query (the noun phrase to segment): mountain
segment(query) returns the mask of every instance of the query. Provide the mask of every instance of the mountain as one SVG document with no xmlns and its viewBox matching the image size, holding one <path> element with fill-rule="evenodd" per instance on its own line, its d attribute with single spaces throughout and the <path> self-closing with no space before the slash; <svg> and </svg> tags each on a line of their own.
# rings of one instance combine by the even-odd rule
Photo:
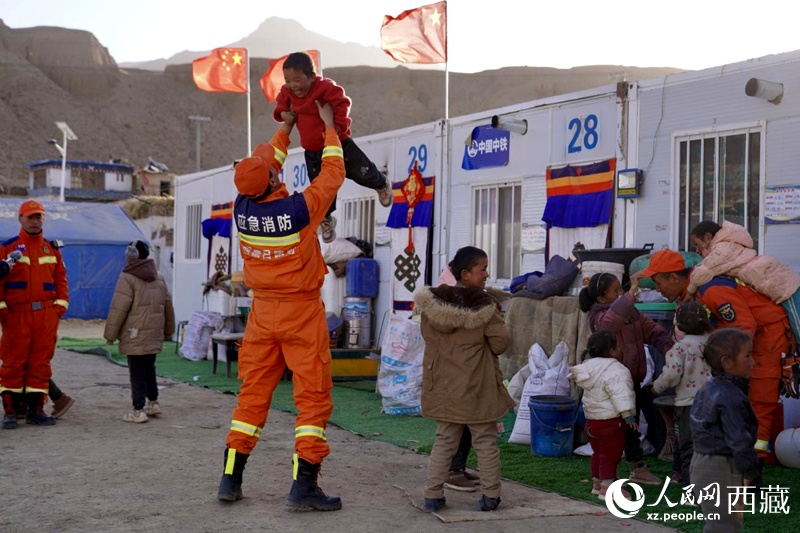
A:
<svg viewBox="0 0 800 533">
<path fill-rule="evenodd" d="M 195 171 L 196 126 L 200 124 L 201 166 L 206 169 L 222 166 L 245 155 L 247 142 L 246 97 L 240 94 L 203 92 L 194 86 L 189 61 L 168 65 L 161 71 L 120 67 L 100 42 L 89 32 L 50 27 L 10 29 L 0 19 L 0 194 L 27 195 L 28 175 L 26 163 L 43 159 L 57 159 L 61 156 L 45 141 L 62 136 L 53 122 L 66 121 L 79 138 L 68 145 L 68 159 L 104 161 L 120 159 L 140 168 L 147 165 L 149 158 L 166 164 L 172 171 L 181 174 Z M 357 66 L 325 68 L 325 75 L 337 81 L 352 99 L 353 136 L 367 135 L 438 120 L 444 116 L 444 75 L 443 71 Z M 676 69 L 610 66 L 591 66 L 565 69 L 516 67 L 470 74 L 450 73 L 450 116 L 453 117 L 612 83 L 622 71 L 630 81 L 680 72 Z M 276 128 L 271 114 L 274 106 L 260 94 L 258 80 L 267 67 L 268 60 L 251 54 L 252 113 L 252 144 L 268 139 Z M 270 42 L 284 26 L 286 36 L 301 33 L 296 22 L 270 18 L 262 27 L 269 27 L 268 37 L 255 32 L 243 40 Z M 337 43 L 320 43 L 327 66 L 344 60 L 336 56 Z M 188 118 L 199 114 L 212 120 L 199 123 Z M 292 49 L 312 48 L 310 40 L 302 46 L 291 41 Z"/>
<path fill-rule="evenodd" d="M 298 21 L 276 17 L 269 17 L 253 33 L 238 41 L 220 46 L 229 47 L 248 48 L 251 57 L 270 58 L 277 58 L 295 51 L 314 49 L 322 51 L 321 63 L 325 72 L 328 68 L 350 66 L 364 66 L 392 68 L 398 65 L 378 47 L 370 47 L 350 42 L 344 43 L 307 30 Z M 209 51 L 183 51 L 168 58 L 152 61 L 129 63 L 121 63 L 120 67 L 162 71 L 166 66 L 191 63 L 192 60 L 208 55 Z M 415 65 L 415 67 L 432 68 L 431 66 Z"/>
</svg>

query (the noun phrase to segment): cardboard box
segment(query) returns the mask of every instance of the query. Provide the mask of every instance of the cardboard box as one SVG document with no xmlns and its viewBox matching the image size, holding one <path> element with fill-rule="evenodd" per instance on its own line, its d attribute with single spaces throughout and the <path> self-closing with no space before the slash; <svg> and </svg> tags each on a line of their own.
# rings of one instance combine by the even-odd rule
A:
<svg viewBox="0 0 800 533">
<path fill-rule="evenodd" d="M 244 272 L 242 271 L 233 271 L 231 275 L 231 281 L 234 283 L 244 283 L 245 278 L 244 276 Z"/>
</svg>

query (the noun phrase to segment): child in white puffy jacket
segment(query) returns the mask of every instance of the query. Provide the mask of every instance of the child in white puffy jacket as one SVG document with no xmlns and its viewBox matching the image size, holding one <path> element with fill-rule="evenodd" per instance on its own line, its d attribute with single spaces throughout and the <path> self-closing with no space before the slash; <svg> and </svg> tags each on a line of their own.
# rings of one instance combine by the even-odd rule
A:
<svg viewBox="0 0 800 533">
<path fill-rule="evenodd" d="M 637 430 L 634 390 L 630 371 L 615 358 L 617 349 L 616 336 L 610 329 L 600 329 L 591 335 L 587 343 L 587 348 L 581 358 L 586 360 L 582 363 L 570 368 L 570 376 L 583 391 L 582 401 L 586 420 L 585 432 L 592 447 L 591 474 L 593 481 L 592 493 L 604 500 L 609 486 L 614 482 L 618 465 L 622 458 L 628 426 Z M 623 490 L 625 497 L 630 498 L 629 494 Z"/>
<path fill-rule="evenodd" d="M 651 385 L 653 394 L 658 395 L 675 386 L 675 394 L 673 414 L 674 429 L 677 440 L 677 447 L 681 460 L 680 481 L 684 487 L 690 485 L 690 465 L 693 454 L 693 444 L 690 423 L 690 412 L 695 395 L 711 377 L 711 368 L 704 359 L 703 352 L 708 335 L 712 331 L 708 310 L 700 302 L 684 302 L 678 307 L 676 315 L 677 328 L 686 335 L 670 349 L 665 356 L 665 364 L 660 375 Z M 676 477 L 673 471 L 673 482 Z"/>
</svg>

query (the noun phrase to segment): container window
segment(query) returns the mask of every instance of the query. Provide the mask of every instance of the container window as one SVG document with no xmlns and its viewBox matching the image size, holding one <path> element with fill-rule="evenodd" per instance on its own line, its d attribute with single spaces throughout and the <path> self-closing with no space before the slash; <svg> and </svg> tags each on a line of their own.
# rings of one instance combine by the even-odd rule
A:
<svg viewBox="0 0 800 533">
<path fill-rule="evenodd" d="M 336 230 L 337 236 L 345 238 L 354 237 L 357 239 L 366 241 L 374 245 L 375 213 L 375 197 L 365 197 L 363 198 L 337 199 L 337 210 L 333 215 L 337 217 L 337 225 Z M 344 217 L 340 217 L 339 213 L 343 213 Z"/>
<path fill-rule="evenodd" d="M 190 204 L 186 206 L 186 222 L 185 259 L 190 260 L 199 260 L 201 252 L 201 238 L 202 222 L 201 220 L 202 206 L 201 202 L 196 204 Z"/>
<path fill-rule="evenodd" d="M 475 246 L 484 250 L 489 258 L 489 271 L 492 279 L 510 279 L 519 275 L 521 256 L 520 242 L 521 238 L 521 184 L 500 184 L 473 188 L 473 241 Z"/>
<path fill-rule="evenodd" d="M 761 174 L 761 132 L 759 126 L 733 131 L 712 132 L 678 139 L 679 202 L 678 207 L 678 250 L 693 251 L 690 236 L 691 229 L 702 220 L 712 220 L 719 223 L 726 220 L 745 227 L 754 240 L 754 248 L 759 251 L 760 235 L 760 195 L 762 179 Z"/>
</svg>

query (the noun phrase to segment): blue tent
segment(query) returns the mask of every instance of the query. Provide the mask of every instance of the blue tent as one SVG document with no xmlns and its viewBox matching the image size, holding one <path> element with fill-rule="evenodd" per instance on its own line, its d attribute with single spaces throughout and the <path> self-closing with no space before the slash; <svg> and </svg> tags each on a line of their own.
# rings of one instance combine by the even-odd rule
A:
<svg viewBox="0 0 800 533">
<path fill-rule="evenodd" d="M 62 203 L 41 201 L 46 210 L 44 230 L 46 240 L 61 240 L 64 246 L 61 250 L 67 271 L 69 287 L 70 306 L 64 318 L 90 319 L 106 319 L 117 279 L 125 263 L 124 253 L 127 244 L 137 239 L 146 240 L 144 235 L 119 205 L 99 203 Z M 0 243 L 19 234 L 18 211 L 23 199 L 7 199 L 0 199 Z"/>
</svg>

